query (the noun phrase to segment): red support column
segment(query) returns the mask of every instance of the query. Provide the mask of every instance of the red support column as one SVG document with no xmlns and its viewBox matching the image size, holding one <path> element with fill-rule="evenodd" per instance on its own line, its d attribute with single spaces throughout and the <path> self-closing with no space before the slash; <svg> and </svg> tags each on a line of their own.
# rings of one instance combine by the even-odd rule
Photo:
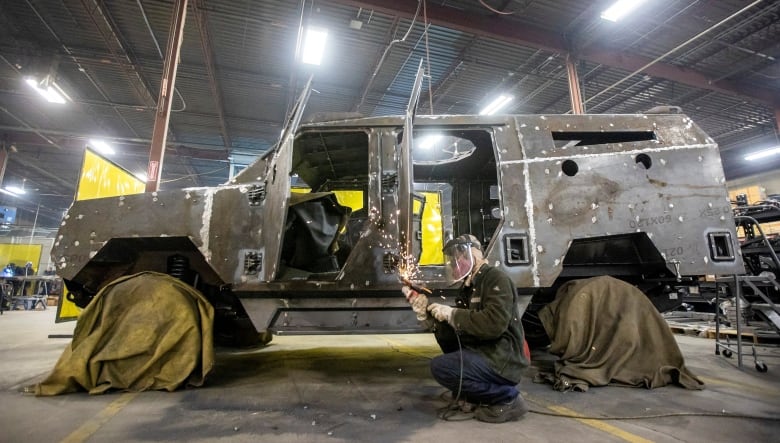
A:
<svg viewBox="0 0 780 443">
<path fill-rule="evenodd" d="M 573 114 L 585 114 L 584 106 L 580 89 L 578 76 L 575 62 L 571 59 L 570 55 L 566 55 L 566 65 L 572 110 Z"/>
<path fill-rule="evenodd" d="M 4 141 L 0 150 L 0 185 L 2 185 L 4 178 L 4 176 L 6 169 L 8 158 L 8 152 Z"/>
<path fill-rule="evenodd" d="M 175 0 L 174 11 L 169 32 L 169 38 L 165 56 L 165 60 L 152 137 L 147 174 L 146 192 L 156 192 L 159 188 L 159 183 L 162 170 L 171 107 L 179 56 L 182 40 L 188 0 Z"/>
<path fill-rule="evenodd" d="M 776 130 L 779 135 L 780 133 L 780 105 L 779 105 L 775 108 L 774 112 L 775 116 Z"/>
</svg>

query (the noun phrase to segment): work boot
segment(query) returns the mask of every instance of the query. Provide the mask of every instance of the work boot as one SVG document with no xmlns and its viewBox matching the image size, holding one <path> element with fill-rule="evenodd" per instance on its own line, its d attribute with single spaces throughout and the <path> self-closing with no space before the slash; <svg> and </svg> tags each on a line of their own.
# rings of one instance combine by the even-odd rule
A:
<svg viewBox="0 0 780 443">
<path fill-rule="evenodd" d="M 482 405 L 475 410 L 474 417 L 479 421 L 491 423 L 501 423 L 518 420 L 529 411 L 529 407 L 520 394 L 509 402 L 504 404 Z"/>
</svg>

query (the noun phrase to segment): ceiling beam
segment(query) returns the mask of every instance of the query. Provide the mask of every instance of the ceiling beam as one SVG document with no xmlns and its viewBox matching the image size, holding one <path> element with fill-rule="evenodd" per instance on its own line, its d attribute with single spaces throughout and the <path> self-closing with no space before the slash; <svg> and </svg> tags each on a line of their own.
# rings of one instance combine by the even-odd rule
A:
<svg viewBox="0 0 780 443">
<path fill-rule="evenodd" d="M 63 149 L 63 147 L 55 141 L 50 138 L 39 129 L 14 114 L 9 110 L 4 107 L 0 107 L 0 112 L 3 112 L 18 122 L 22 125 L 25 132 L 32 132 L 45 141 L 50 145 L 54 146 L 59 149 Z"/>
<path fill-rule="evenodd" d="M 57 183 L 69 191 L 75 191 L 75 186 L 72 182 L 68 181 L 37 165 L 35 162 L 27 160 L 23 155 L 12 155 L 10 160 L 22 164 L 25 168 L 36 171 L 39 174 Z"/>
<path fill-rule="evenodd" d="M 524 25 L 520 28 L 516 23 L 493 16 L 477 16 L 449 7 L 428 3 L 427 8 L 427 18 L 431 24 L 447 27 L 480 36 L 491 37 L 512 43 L 544 49 L 553 52 L 565 52 L 565 41 L 563 36 L 546 31 L 531 25 Z M 397 15 L 402 18 L 411 19 L 417 10 L 417 0 L 397 0 L 393 2 L 389 2 L 382 0 L 328 0 L 329 3 L 340 4 L 360 8 L 369 9 L 390 15 Z"/>
<path fill-rule="evenodd" d="M 362 86 L 359 101 L 354 105 L 353 109 L 355 112 L 359 112 L 367 97 L 374 80 L 380 68 L 386 54 L 387 49 L 393 40 L 393 36 L 395 33 L 400 20 L 398 17 L 394 17 L 393 21 L 388 27 L 387 32 L 384 37 L 385 47 L 384 52 L 378 52 L 376 57 L 370 65 L 374 67 L 371 76 L 368 77 L 366 81 Z"/>
<path fill-rule="evenodd" d="M 652 76 L 694 87 L 731 95 L 741 96 L 749 99 L 754 102 L 773 107 L 775 102 L 779 101 L 778 92 L 771 89 L 729 82 L 724 80 L 714 81 L 703 73 L 679 66 L 659 62 L 645 68 L 642 72 Z M 579 58 L 608 66 L 615 67 L 633 72 L 652 62 L 651 59 L 626 53 L 621 54 L 606 50 L 595 49 L 587 49 L 579 54 Z"/>
<path fill-rule="evenodd" d="M 89 14 L 94 24 L 102 36 L 107 47 L 114 59 L 122 65 L 128 75 L 128 80 L 138 94 L 142 102 L 148 106 L 155 106 L 156 102 L 148 84 L 145 81 L 142 75 L 137 69 L 138 64 L 108 11 L 102 0 L 82 0 L 83 7 Z"/>
<path fill-rule="evenodd" d="M 0 125 L 0 130 L 7 138 L 8 143 L 33 146 L 54 146 L 65 151 L 82 151 L 85 146 L 85 134 L 77 132 L 19 126 Z M 172 149 L 177 153 L 194 159 L 227 161 L 228 157 L 225 151 L 220 149 L 218 145 L 208 145 L 193 143 L 167 142 L 167 148 Z M 151 143 L 151 139 L 108 136 L 103 138 L 109 142 L 120 144 L 136 146 L 146 151 Z M 40 141 L 42 137 L 45 142 Z M 258 155 L 262 152 L 258 151 Z"/>
<path fill-rule="evenodd" d="M 541 49 L 556 53 L 568 53 L 569 49 L 563 35 L 523 23 L 521 27 L 517 22 L 498 16 L 477 16 L 449 7 L 432 4 L 427 4 L 427 15 L 430 23 L 479 36 L 491 38 L 513 44 Z M 754 102 L 774 107 L 780 102 L 780 94 L 773 89 L 722 80 L 714 81 L 704 74 L 694 70 L 659 61 L 645 68 L 642 72 L 657 77 L 694 87 L 747 98 Z M 575 54 L 577 59 L 602 64 L 632 72 L 653 62 L 650 58 L 627 53 L 620 53 L 608 48 L 596 45 Z M 390 15 L 396 15 L 410 20 L 414 15 L 418 2 L 414 0 L 398 0 L 391 2 L 380 0 L 327 0 L 332 3 L 373 10 Z"/>
<path fill-rule="evenodd" d="M 214 60 L 214 56 L 209 33 L 206 13 L 204 7 L 204 0 L 196 0 L 193 4 L 195 19 L 197 23 L 204 57 L 205 66 L 210 87 L 212 91 L 221 132 L 226 151 L 229 153 L 232 147 L 232 141 L 227 127 L 224 108 L 224 102 L 221 89 L 216 79 L 216 66 Z"/>
<path fill-rule="evenodd" d="M 446 91 L 452 86 L 452 83 L 447 84 L 450 79 L 456 74 L 464 64 L 464 60 L 467 54 L 472 49 L 478 38 L 472 38 L 460 51 L 456 57 L 452 61 L 444 73 L 440 78 L 436 85 L 432 86 L 428 91 L 424 91 L 421 95 L 420 102 L 423 103 L 427 102 L 431 103 L 429 111 L 432 115 L 434 112 L 433 107 L 446 95 Z M 437 97 L 431 102 L 431 96 Z"/>
</svg>

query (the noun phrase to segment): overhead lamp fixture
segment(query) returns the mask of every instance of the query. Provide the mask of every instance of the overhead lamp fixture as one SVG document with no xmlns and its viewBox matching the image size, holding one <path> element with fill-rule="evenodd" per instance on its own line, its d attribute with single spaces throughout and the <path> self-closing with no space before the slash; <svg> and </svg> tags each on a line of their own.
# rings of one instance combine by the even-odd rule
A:
<svg viewBox="0 0 780 443">
<path fill-rule="evenodd" d="M 117 152 L 109 145 L 105 141 L 97 139 L 93 139 L 89 141 L 88 146 L 94 148 L 98 152 L 105 155 L 113 155 Z"/>
<path fill-rule="evenodd" d="M 601 18 L 614 22 L 616 22 L 638 8 L 646 0 L 618 0 L 601 14 Z"/>
<path fill-rule="evenodd" d="M 744 160 L 751 161 L 767 157 L 778 154 L 780 154 L 780 146 L 772 148 L 763 150 L 755 152 L 744 157 Z"/>
<path fill-rule="evenodd" d="M 502 94 L 494 100 L 481 111 L 480 111 L 479 115 L 490 115 L 494 114 L 498 111 L 504 107 L 513 100 L 513 96 L 509 95 L 504 95 Z"/>
<path fill-rule="evenodd" d="M 359 20 L 355 19 L 351 19 L 353 20 L 350 20 L 349 27 L 352 29 L 359 30 L 362 28 L 363 22 Z"/>
<path fill-rule="evenodd" d="M 306 64 L 320 65 L 324 51 L 328 33 L 329 32 L 325 29 L 313 27 L 308 27 L 306 33 L 304 44 L 304 48 L 302 58 L 302 62 Z"/>
<path fill-rule="evenodd" d="M 54 82 L 49 80 L 48 76 L 43 81 L 39 82 L 32 78 L 26 78 L 25 82 L 49 102 L 52 103 L 64 104 L 69 98 L 61 88 Z"/>
<path fill-rule="evenodd" d="M 0 189 L 3 193 L 18 197 L 19 196 L 26 194 L 25 186 L 26 178 L 22 178 L 20 186 L 12 185 L 5 186 L 5 189 Z"/>
<path fill-rule="evenodd" d="M 7 186 L 6 185 L 5 190 L 15 195 L 22 195 L 26 194 L 25 188 L 16 186 L 10 185 L 12 186 Z"/>
</svg>

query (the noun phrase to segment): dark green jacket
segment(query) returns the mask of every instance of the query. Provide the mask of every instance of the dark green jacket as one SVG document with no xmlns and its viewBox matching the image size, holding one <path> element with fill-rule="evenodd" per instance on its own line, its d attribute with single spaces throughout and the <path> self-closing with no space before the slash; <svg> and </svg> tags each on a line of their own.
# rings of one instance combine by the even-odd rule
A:
<svg viewBox="0 0 780 443">
<path fill-rule="evenodd" d="M 470 287 L 464 286 L 452 314 L 452 326 L 458 331 L 463 347 L 479 353 L 484 356 L 494 370 L 506 379 L 519 383 L 523 369 L 530 363 L 523 353 L 524 336 L 520 318 L 518 314 L 517 298 L 514 285 L 510 278 L 500 269 L 484 264 L 473 277 Z"/>
</svg>

